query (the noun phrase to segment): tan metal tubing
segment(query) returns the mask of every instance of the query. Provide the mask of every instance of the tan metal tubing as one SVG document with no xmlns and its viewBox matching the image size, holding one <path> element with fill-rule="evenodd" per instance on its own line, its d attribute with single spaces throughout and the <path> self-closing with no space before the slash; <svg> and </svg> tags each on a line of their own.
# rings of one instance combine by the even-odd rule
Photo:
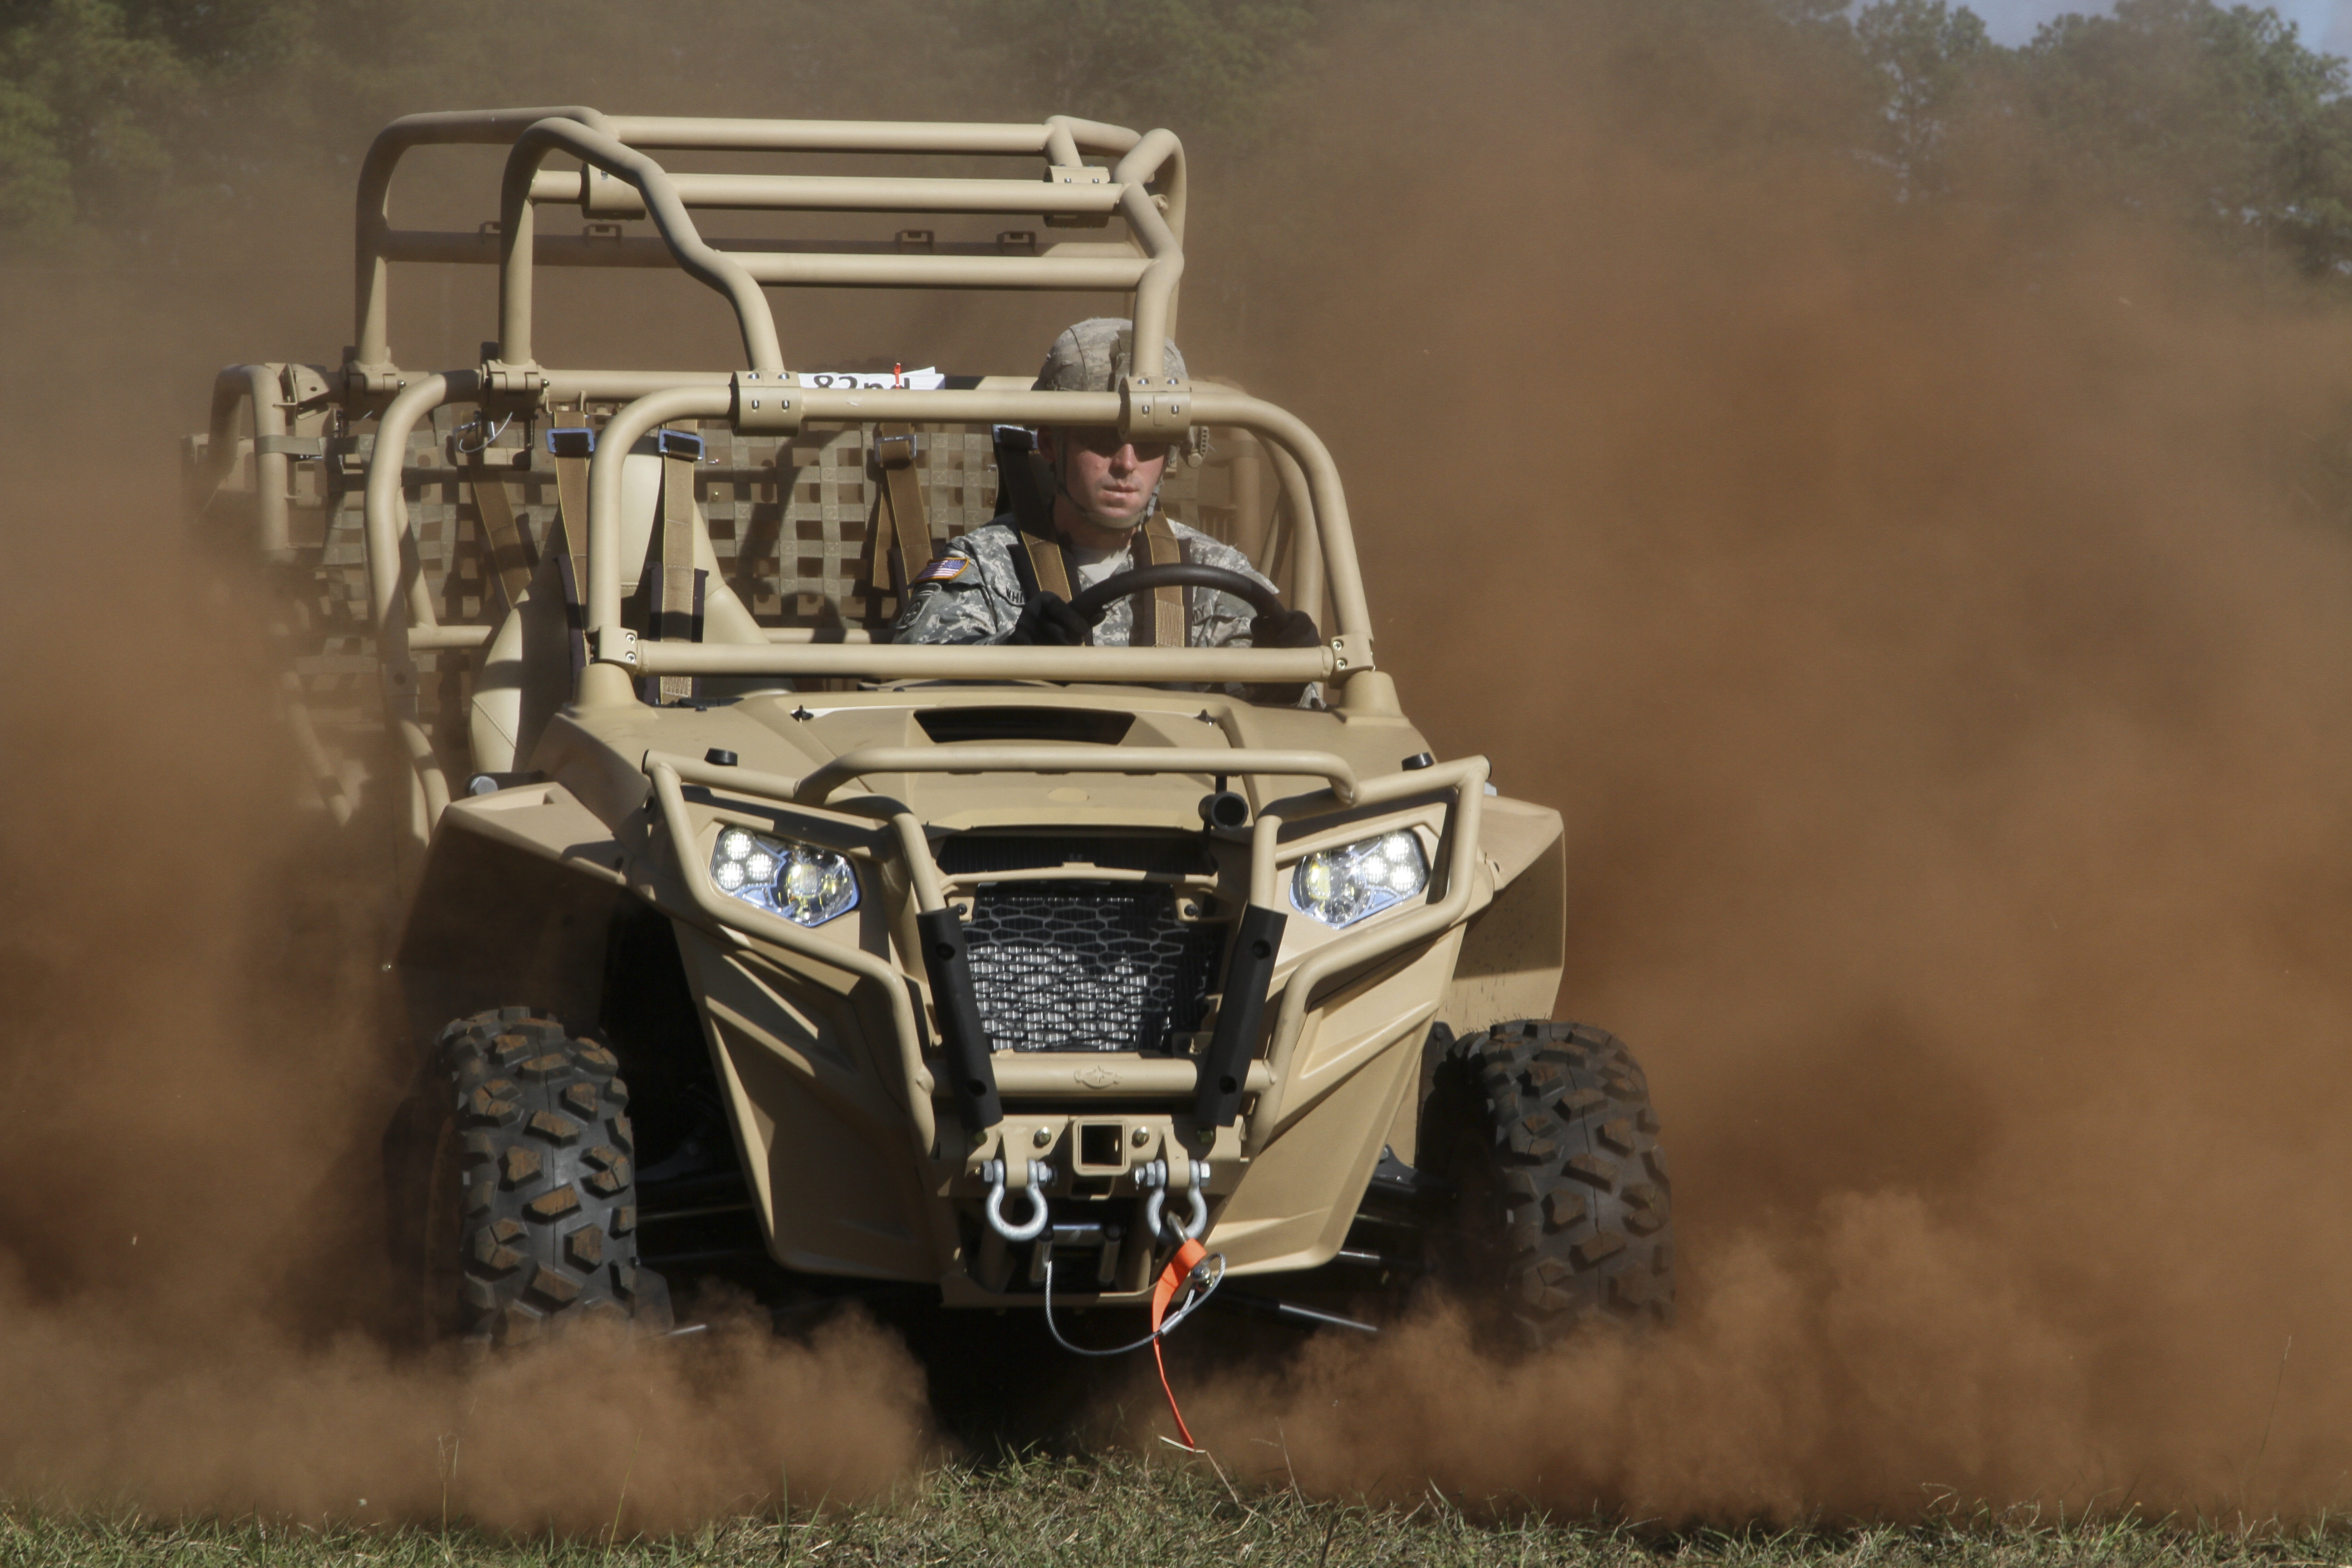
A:
<svg viewBox="0 0 2352 1568">
<path fill-rule="evenodd" d="M 593 109 L 574 105 L 409 115 L 394 121 L 377 135 L 365 157 L 358 184 L 355 231 L 355 342 L 358 363 L 383 367 L 391 363 L 387 324 L 387 258 L 380 241 L 389 229 L 388 195 L 392 176 L 408 150 L 422 144 L 496 144 L 509 142 L 528 125 L 551 118 L 569 118 L 593 127 L 604 124 L 604 117 Z"/>
<path fill-rule="evenodd" d="M 1339 629 L 1369 637 L 1371 628 L 1343 490 L 1337 466 L 1318 437 L 1294 414 L 1254 397 L 1204 386 L 1194 391 L 1192 416 L 1196 423 L 1237 425 L 1269 439 L 1276 448 L 1277 466 L 1285 450 L 1304 468 L 1312 510 L 1299 519 L 1302 574 L 1308 559 L 1318 559 L 1327 570 Z M 1312 579 L 1301 574 L 1301 603 L 1312 602 L 1306 589 Z"/>
<path fill-rule="evenodd" d="M 1352 665 L 1343 673 L 1330 649 L 1054 647 L 1000 645 L 787 643 L 770 641 L 766 646 L 635 641 L 629 675 L 862 677 L 876 679 L 937 679 L 986 681 L 1284 683 L 1331 680 L 1372 665 Z M 591 665 L 620 679 L 617 689 L 599 684 L 591 702 L 627 699 L 628 677 L 618 664 Z"/>
<path fill-rule="evenodd" d="M 1270 812 L 1262 812 L 1254 821 L 1251 843 L 1250 902 L 1263 908 L 1278 910 L 1282 907 L 1276 891 L 1279 836 L 1284 818 Z"/>
<path fill-rule="evenodd" d="M 789 645 L 824 644 L 866 646 L 874 642 L 873 633 L 863 627 L 836 626 L 833 627 L 767 627 L 763 633 L 770 643 Z"/>
<path fill-rule="evenodd" d="M 398 164 L 410 148 L 425 144 L 514 142 L 528 127 L 547 121 L 570 121 L 627 148 L 1022 155 L 1043 155 L 1054 163 L 1076 163 L 1084 153 L 1116 157 L 1132 151 L 1143 139 L 1131 130 L 1063 115 L 1038 124 L 776 121 L 610 116 L 579 104 L 406 116 L 384 129 L 371 146 L 361 172 L 355 214 L 354 340 L 358 363 L 388 372 L 387 268 L 391 260 L 456 260 L 466 258 L 432 250 L 409 231 L 391 230 L 388 191 Z M 1168 227 L 1180 241 L 1185 228 L 1187 178 L 1180 147 L 1160 177 Z M 385 243 L 396 232 L 403 233 L 403 248 L 396 255 Z M 1096 193 L 1107 187 L 1069 187 Z"/>
<path fill-rule="evenodd" d="M 992 1061 L 1000 1096 L 1031 1100 L 1086 1102 L 1134 1098 L 1190 1098 L 1197 1092 L 1199 1065 L 1196 1058 L 1140 1057 L 1136 1055 L 1087 1052 L 1083 1064 L 1108 1068 L 1116 1076 L 1107 1089 L 1089 1087 L 1073 1068 L 1077 1053 L 1018 1053 L 999 1050 Z M 1244 1091 L 1262 1094 L 1273 1080 L 1264 1060 L 1253 1060 L 1245 1069 Z"/>
<path fill-rule="evenodd" d="M 1466 915 L 1474 891 L 1487 761 L 1483 755 L 1441 764 L 1432 769 L 1386 775 L 1364 783 L 1352 805 L 1360 807 L 1389 805 L 1448 789 L 1454 796 L 1445 832 L 1449 841 L 1444 897 L 1400 918 L 1372 920 L 1366 927 L 1315 950 L 1302 960 L 1285 981 L 1280 1005 L 1265 1054 L 1272 1082 L 1250 1114 L 1250 1149 L 1262 1151 L 1288 1119 L 1306 1108 L 1286 1106 L 1283 1092 L 1315 988 L 1337 973 L 1388 954 L 1452 928 Z"/>
<path fill-rule="evenodd" d="M 285 411 L 278 400 L 278 374 L 266 363 L 228 366 L 216 374 L 211 405 L 205 469 L 198 483 L 207 506 L 234 470 L 237 458 L 236 414 L 240 406 L 249 405 L 255 440 L 257 521 L 259 547 L 272 556 L 290 546 L 287 506 L 289 457 L 282 451 L 264 451 L 264 437 L 285 437 Z"/>
<path fill-rule="evenodd" d="M 431 831 L 451 802 L 446 777 L 438 756 L 422 728 L 411 718 L 397 719 L 396 727 L 410 759 L 415 778 L 422 792 L 423 813 L 421 842 L 429 842 Z"/>
<path fill-rule="evenodd" d="M 750 366 L 764 374 L 782 371 L 783 363 L 772 313 L 759 285 L 738 263 L 703 241 L 663 169 L 654 160 L 576 121 L 551 117 L 530 126 L 516 138 L 506 165 L 501 190 L 500 355 L 510 363 L 530 363 L 533 220 L 530 192 L 541 161 L 551 152 L 566 152 L 637 186 L 656 227 L 686 272 L 728 299 L 734 310 Z"/>
<path fill-rule="evenodd" d="M 1138 287 L 1133 313 L 1134 359 L 1139 374 L 1165 374 L 1164 350 L 1176 322 L 1176 292 L 1184 267 L 1181 243 L 1144 187 L 1167 160 L 1181 158 L 1181 143 L 1171 132 L 1155 129 L 1122 157 L 1113 170 L 1112 179 L 1121 191 L 1120 212 L 1151 259 Z"/>
<path fill-rule="evenodd" d="M 621 626 L 620 502 L 622 468 L 636 441 L 668 420 L 726 415 L 731 410 L 733 395 L 730 386 L 676 386 L 640 396 L 615 413 L 598 437 L 590 471 L 587 624 L 593 645 L 599 629 Z M 619 671 L 591 662 L 583 672 L 579 696 L 583 704 L 635 700 L 623 676 L 618 692 L 610 690 L 611 679 L 594 675 L 601 668 L 617 677 Z"/>
<path fill-rule="evenodd" d="M 821 806 L 833 791 L 854 778 L 877 774 L 1017 773 L 1051 775 L 1094 772 L 1136 775 L 1170 773 L 1298 775 L 1324 778 L 1342 804 L 1356 802 L 1360 794 L 1353 767 L 1336 754 L 1317 751 L 1099 746 L 954 745 L 922 747 L 871 746 L 858 748 L 824 763 L 800 780 L 791 797 L 797 804 Z"/>
<path fill-rule="evenodd" d="M 1063 162 L 1075 163 L 1077 151 L 1117 156 L 1132 148 L 1140 138 L 1139 133 L 1129 128 L 1074 116 L 1050 115 L 1043 124 L 1048 134 L 1047 152 L 1052 153 L 1058 149 L 1070 155 L 1058 154 Z"/>
<path fill-rule="evenodd" d="M 570 402 L 583 398 L 623 400 L 638 398 L 656 392 L 682 387 L 727 387 L 730 379 L 729 374 L 708 372 L 626 372 L 556 370 L 542 370 L 542 379 L 550 402 Z"/>
<path fill-rule="evenodd" d="M 429 626 L 412 626 L 407 630 L 405 641 L 413 651 L 436 650 L 469 650 L 481 647 L 488 642 L 496 628 L 487 625 L 460 625 L 447 626 L 436 624 Z"/>
<path fill-rule="evenodd" d="M 1118 184 L 1059 184 L 1038 180 L 878 176 L 776 175 L 669 172 L 667 177 L 676 195 L 688 208 L 842 212 L 1036 215 L 1107 215 L 1118 210 L 1123 191 Z M 533 204 L 577 205 L 593 216 L 635 217 L 646 216 L 633 186 L 601 191 L 592 169 L 541 172 L 534 176 L 529 195 Z"/>
<path fill-rule="evenodd" d="M 712 887 L 697 848 L 698 840 L 685 807 L 678 770 L 666 762 L 653 761 L 647 766 L 684 883 L 698 910 L 723 930 L 747 931 L 803 958 L 858 975 L 879 985 L 887 998 L 898 1049 L 898 1065 L 919 1152 L 929 1159 L 937 1139 L 937 1119 L 931 1098 L 933 1081 L 922 1060 L 920 1026 L 915 1013 L 908 979 L 886 959 L 858 948 L 822 940 L 809 931 L 738 900 L 728 900 Z"/>
<path fill-rule="evenodd" d="M 1265 447 L 1276 471 L 1292 536 L 1288 550 L 1293 565 L 1289 588 L 1291 602 L 1323 621 L 1321 600 L 1324 578 L 1322 552 L 1310 487 L 1298 460 L 1282 446 L 1269 442 Z"/>
<path fill-rule="evenodd" d="M 1193 423 L 1241 426 L 1288 453 L 1303 468 L 1310 507 L 1297 519 L 1303 556 L 1311 530 L 1328 579 L 1339 631 L 1369 637 L 1371 628 L 1339 475 L 1328 451 L 1306 424 L 1286 410 L 1248 395 L 1202 384 L 1192 392 Z M 859 421 L 887 417 L 913 422 L 1114 425 L 1118 417 L 1118 397 L 1110 394 L 915 391 L 864 393 L 805 389 L 802 394 L 804 419 Z M 1301 585 L 1320 588 L 1320 571 L 1309 574 L 1303 558 Z"/>
<path fill-rule="evenodd" d="M 890 821 L 900 840 L 901 854 L 906 863 L 918 910 L 927 913 L 944 907 L 944 892 L 922 821 L 908 810 L 892 812 Z"/>
<path fill-rule="evenodd" d="M 978 247 L 906 253 L 845 242 L 814 242 L 776 249 L 757 249 L 776 240 L 706 240 L 764 286 L 891 288 L 943 288 L 1123 292 L 1132 290 L 1144 275 L 1149 259 L 1139 256 L 1004 255 Z M 667 269 L 677 261 L 666 242 L 648 237 L 534 236 L 534 265 L 541 267 Z M 499 265 L 502 254 L 499 236 L 473 232 L 404 230 L 385 234 L 383 249 L 387 259 L 458 265 Z"/>
<path fill-rule="evenodd" d="M 615 139 L 635 147 L 682 150 L 1034 155 L 1045 149 L 1048 129 L 1045 123 L 992 122 L 924 122 L 736 119 L 615 115 L 606 118 L 602 129 Z"/>
<path fill-rule="evenodd" d="M 408 437 L 417 420 L 460 391 L 466 398 L 474 395 L 478 378 L 468 372 L 423 376 L 409 382 L 379 416 L 374 450 L 368 468 L 363 500 L 363 529 L 373 619 L 382 647 L 387 647 L 400 631 L 393 613 L 402 574 L 399 542 L 402 474 Z"/>
<path fill-rule="evenodd" d="M 635 651 L 637 673 L 785 673 L 991 679 L 1290 681 L 1328 679 L 1340 672 L 1333 649 L 1045 648 L 773 645 L 764 647 L 639 641 Z M 1116 394 L 1002 391 L 841 390 L 796 388 L 800 419 L 859 423 L 886 418 L 920 423 L 1116 424 L 1121 400 Z M 1304 423 L 1281 409 L 1243 395 L 1208 388 L 1193 395 L 1200 422 L 1241 426 L 1291 450 L 1304 468 L 1332 584 L 1339 631 L 1361 640 L 1352 668 L 1369 668 L 1370 621 L 1348 527 L 1345 500 L 1329 455 Z M 733 405 L 730 388 L 707 385 L 673 387 L 639 397 L 615 415 L 602 435 L 591 469 L 588 618 L 592 645 L 602 630 L 620 627 L 619 501 L 621 464 L 638 439 L 671 419 L 730 416 Z M 627 675 L 617 665 L 593 661 L 582 676 L 578 700 L 588 704 L 635 701 Z"/>
<path fill-rule="evenodd" d="M 1144 138 L 1129 129 L 1072 117 L 1050 116 L 1045 123 L 1051 131 L 1067 131 L 1090 152 L 1098 152 L 1118 159 L 1132 151 Z M 1166 199 L 1165 220 L 1180 241 L 1185 232 L 1189 182 L 1187 164 L 1180 142 L 1176 142 L 1154 177 Z M 1173 132 L 1164 132 L 1174 142 Z M 1076 162 L 1056 158 L 1055 162 Z"/>
<path fill-rule="evenodd" d="M 1139 258 L 1002 257 L 910 254 L 899 255 L 835 255 L 772 252 L 734 254 L 734 258 L 764 286 L 1025 289 L 1121 292 L 1134 289 L 1158 262 Z"/>
</svg>

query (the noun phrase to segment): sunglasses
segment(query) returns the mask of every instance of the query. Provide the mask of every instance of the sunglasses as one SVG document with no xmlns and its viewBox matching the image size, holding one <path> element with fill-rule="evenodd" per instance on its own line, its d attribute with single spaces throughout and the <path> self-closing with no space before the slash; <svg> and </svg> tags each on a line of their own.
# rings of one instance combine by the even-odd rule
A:
<svg viewBox="0 0 2352 1568">
<path fill-rule="evenodd" d="M 1113 429 L 1096 427 L 1082 427 L 1064 430 L 1064 437 L 1075 447 L 1100 457 L 1113 457 L 1124 446 L 1131 446 L 1137 461 L 1145 464 L 1166 459 L 1170 456 L 1171 443 L 1162 441 L 1129 441 Z"/>
</svg>

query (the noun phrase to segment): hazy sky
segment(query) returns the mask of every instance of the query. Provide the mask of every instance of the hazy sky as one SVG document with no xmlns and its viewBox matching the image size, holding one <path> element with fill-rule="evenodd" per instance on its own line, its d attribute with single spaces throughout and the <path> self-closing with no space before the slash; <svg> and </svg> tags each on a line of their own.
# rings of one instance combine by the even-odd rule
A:
<svg viewBox="0 0 2352 1568">
<path fill-rule="evenodd" d="M 2089 0 L 1967 0 L 1969 6 L 1983 17 L 1996 41 L 2012 45 L 2028 41 L 2040 23 L 2063 13 L 2105 9 Z M 2299 25 L 2304 45 L 2330 53 L 2352 56 L 2352 0 L 2269 0 L 2273 9 Z"/>
</svg>

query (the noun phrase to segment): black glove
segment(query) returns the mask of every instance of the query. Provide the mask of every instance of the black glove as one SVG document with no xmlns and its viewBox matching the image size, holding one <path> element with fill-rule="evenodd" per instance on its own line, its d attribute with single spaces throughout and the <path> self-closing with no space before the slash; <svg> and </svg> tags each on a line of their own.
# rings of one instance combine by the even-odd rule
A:
<svg viewBox="0 0 2352 1568">
<path fill-rule="evenodd" d="M 1007 645 L 1067 647 L 1084 646 L 1091 626 L 1099 623 L 1099 614 L 1091 621 L 1072 607 L 1067 601 L 1051 592 L 1041 592 L 1025 605 L 1006 639 Z"/>
<path fill-rule="evenodd" d="M 1303 648 L 1318 647 L 1322 640 L 1313 617 L 1303 610 L 1288 609 L 1274 614 L 1258 615 L 1250 623 L 1252 645 L 1263 648 Z"/>
</svg>

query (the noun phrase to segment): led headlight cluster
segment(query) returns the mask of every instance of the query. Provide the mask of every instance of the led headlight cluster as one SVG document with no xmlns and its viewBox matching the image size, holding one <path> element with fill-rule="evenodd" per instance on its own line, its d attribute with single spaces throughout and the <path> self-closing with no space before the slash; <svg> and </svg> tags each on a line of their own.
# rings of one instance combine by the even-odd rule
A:
<svg viewBox="0 0 2352 1568">
<path fill-rule="evenodd" d="M 1342 928 L 1420 893 L 1428 884 L 1428 864 L 1416 837 L 1402 831 L 1307 855 L 1297 866 L 1291 882 L 1292 901 L 1297 909 L 1328 925 Z"/>
<path fill-rule="evenodd" d="M 774 839 L 740 828 L 729 828 L 720 834 L 710 862 L 709 874 L 721 892 L 808 928 L 821 925 L 856 907 L 859 899 L 856 877 L 847 859 L 836 852 L 800 843 Z"/>
</svg>

